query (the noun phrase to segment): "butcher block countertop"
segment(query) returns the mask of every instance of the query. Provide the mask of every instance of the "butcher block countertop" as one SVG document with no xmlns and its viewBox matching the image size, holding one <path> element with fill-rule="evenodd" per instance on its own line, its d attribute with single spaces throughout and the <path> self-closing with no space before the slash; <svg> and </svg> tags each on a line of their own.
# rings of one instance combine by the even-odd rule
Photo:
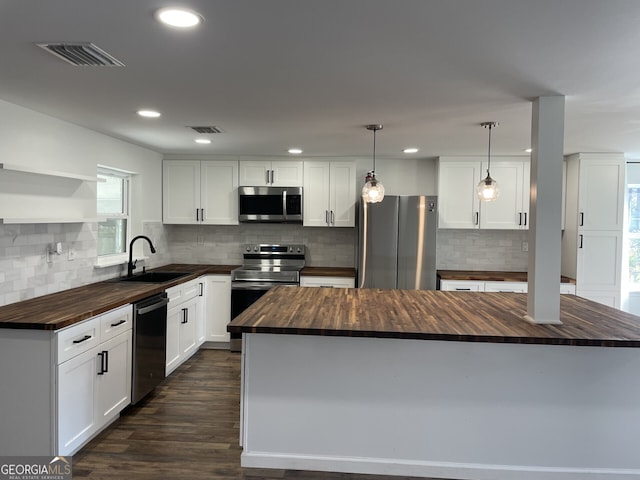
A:
<svg viewBox="0 0 640 480">
<path fill-rule="evenodd" d="M 193 279 L 206 274 L 228 274 L 238 265 L 203 265 L 171 264 L 148 271 L 179 272 L 187 272 L 191 274 L 175 280 L 158 284 L 107 281 L 91 284 L 7 305 L 0 307 L 0 328 L 56 330 L 103 313 L 123 305 L 134 302 L 161 292 L 168 288 Z"/>
<path fill-rule="evenodd" d="M 335 267 L 304 267 L 301 272 L 301 275 L 306 276 L 315 276 L 336 277 L 355 278 L 356 272 L 355 268 Z"/>
<path fill-rule="evenodd" d="M 295 289 L 278 287 L 271 290 L 231 322 L 228 327 L 228 332 L 392 338 L 476 342 L 621 347 L 640 347 L 640 317 L 572 295 L 561 295 L 561 325 L 532 325 L 523 320 L 527 310 L 527 294 L 515 293 L 489 293 L 411 290 L 304 288 Z"/>
<path fill-rule="evenodd" d="M 527 282 L 527 272 L 490 271 L 475 271 L 453 270 L 438 270 L 437 273 L 441 280 L 461 280 L 484 281 L 497 281 L 520 282 Z M 561 275 L 561 283 L 568 283 L 575 284 L 575 280 Z"/>
</svg>

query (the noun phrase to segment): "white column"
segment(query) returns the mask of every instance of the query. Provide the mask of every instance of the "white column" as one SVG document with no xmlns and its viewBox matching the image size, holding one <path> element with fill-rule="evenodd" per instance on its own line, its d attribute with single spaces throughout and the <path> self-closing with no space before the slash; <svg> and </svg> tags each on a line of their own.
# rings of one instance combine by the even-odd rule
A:
<svg viewBox="0 0 640 480">
<path fill-rule="evenodd" d="M 527 321 L 540 324 L 560 324 L 561 232 L 561 222 L 563 159 L 564 113 L 565 96 L 538 97 L 533 103 L 532 116 L 532 138 L 530 206 L 528 288 Z"/>
</svg>

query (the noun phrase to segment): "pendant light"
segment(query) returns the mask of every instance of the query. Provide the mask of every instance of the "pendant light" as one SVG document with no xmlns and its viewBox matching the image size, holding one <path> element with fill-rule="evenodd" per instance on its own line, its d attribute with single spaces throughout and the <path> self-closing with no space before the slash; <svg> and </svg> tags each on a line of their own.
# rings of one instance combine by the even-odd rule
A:
<svg viewBox="0 0 640 480">
<path fill-rule="evenodd" d="M 497 126 L 497 122 L 484 122 L 479 125 L 489 129 L 488 157 L 487 166 L 487 176 L 478 183 L 476 190 L 480 201 L 487 202 L 495 201 L 499 195 L 499 187 L 497 183 L 490 175 L 491 149 L 491 131 L 493 127 Z"/>
<path fill-rule="evenodd" d="M 376 179 L 375 172 L 376 146 L 376 132 L 382 129 L 384 125 L 378 124 L 374 124 L 370 125 L 366 125 L 366 129 L 372 131 L 374 135 L 373 148 L 373 169 L 367 173 L 365 180 L 365 184 L 362 189 L 362 198 L 365 203 L 377 203 L 382 201 L 384 197 L 384 185 Z"/>
</svg>

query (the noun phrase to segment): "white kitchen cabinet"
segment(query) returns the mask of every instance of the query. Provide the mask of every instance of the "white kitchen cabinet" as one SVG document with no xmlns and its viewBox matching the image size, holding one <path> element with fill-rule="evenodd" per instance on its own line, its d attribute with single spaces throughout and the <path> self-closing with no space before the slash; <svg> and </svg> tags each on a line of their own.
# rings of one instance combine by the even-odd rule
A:
<svg viewBox="0 0 640 480">
<path fill-rule="evenodd" d="M 200 345 L 199 341 L 203 338 L 202 332 L 204 319 L 202 318 L 203 308 L 201 304 L 203 300 L 203 285 L 199 278 L 167 289 L 166 292 L 169 299 L 167 314 L 166 364 L 164 369 L 167 376 L 195 353 Z"/>
<path fill-rule="evenodd" d="M 623 226 L 626 162 L 623 154 L 580 154 L 567 156 L 566 203 L 565 228 L 562 238 L 562 274 L 576 279 L 576 294 L 595 301 L 619 308 L 621 303 L 623 233 Z"/>
<path fill-rule="evenodd" d="M 163 224 L 211 224 L 233 225 L 238 224 L 238 201 L 237 197 L 238 177 L 238 161 L 165 160 L 163 164 Z"/>
<path fill-rule="evenodd" d="M 132 305 L 128 305 L 62 330 L 57 335 L 58 364 L 56 369 L 57 417 L 57 447 L 56 451 L 58 455 L 69 455 L 75 452 L 106 425 L 116 418 L 120 412 L 130 403 L 131 394 L 132 342 L 131 320 L 132 316 Z M 71 350 L 70 345 L 77 347 Z"/>
<path fill-rule="evenodd" d="M 440 290 L 445 291 L 463 291 L 484 292 L 484 281 L 450 280 L 441 280 L 440 285 Z"/>
<path fill-rule="evenodd" d="M 240 186 L 302 186 L 303 182 L 303 161 L 272 160 L 240 160 L 239 165 Z"/>
<path fill-rule="evenodd" d="M 230 275 L 207 275 L 205 278 L 205 296 L 206 302 L 205 313 L 205 341 L 212 342 L 230 342 L 230 335 L 226 329 L 231 317 L 231 279 Z"/>
<path fill-rule="evenodd" d="M 355 162 L 347 161 L 307 161 L 304 168 L 304 213 L 303 222 L 304 226 L 335 227 L 355 227 L 356 175 L 356 167 Z"/>
<path fill-rule="evenodd" d="M 439 228 L 460 229 L 528 229 L 529 213 L 529 186 L 530 182 L 529 157 L 502 157 L 492 158 L 491 175 L 498 183 L 501 192 L 498 199 L 492 202 L 479 202 L 476 191 L 477 184 L 486 176 L 487 160 L 481 157 L 440 157 L 438 164 Z"/>
<path fill-rule="evenodd" d="M 355 288 L 355 278 L 351 277 L 316 276 L 301 275 L 300 280 L 300 287 L 318 287 L 341 288 Z"/>
</svg>

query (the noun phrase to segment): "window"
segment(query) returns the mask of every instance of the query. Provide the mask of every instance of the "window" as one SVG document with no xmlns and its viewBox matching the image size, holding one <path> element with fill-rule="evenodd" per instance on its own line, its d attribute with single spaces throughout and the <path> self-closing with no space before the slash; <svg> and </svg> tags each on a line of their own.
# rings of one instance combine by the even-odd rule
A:
<svg viewBox="0 0 640 480">
<path fill-rule="evenodd" d="M 627 163 L 627 206 L 626 210 L 627 216 L 626 255 L 628 258 L 628 281 L 630 289 L 634 291 L 640 290 L 640 164 L 634 163 Z"/>
<path fill-rule="evenodd" d="M 101 167 L 98 171 L 97 198 L 97 212 L 98 216 L 106 219 L 98 224 L 98 240 L 97 251 L 99 257 L 114 256 L 125 256 L 129 237 L 129 198 L 130 174 L 123 172 Z"/>
</svg>

